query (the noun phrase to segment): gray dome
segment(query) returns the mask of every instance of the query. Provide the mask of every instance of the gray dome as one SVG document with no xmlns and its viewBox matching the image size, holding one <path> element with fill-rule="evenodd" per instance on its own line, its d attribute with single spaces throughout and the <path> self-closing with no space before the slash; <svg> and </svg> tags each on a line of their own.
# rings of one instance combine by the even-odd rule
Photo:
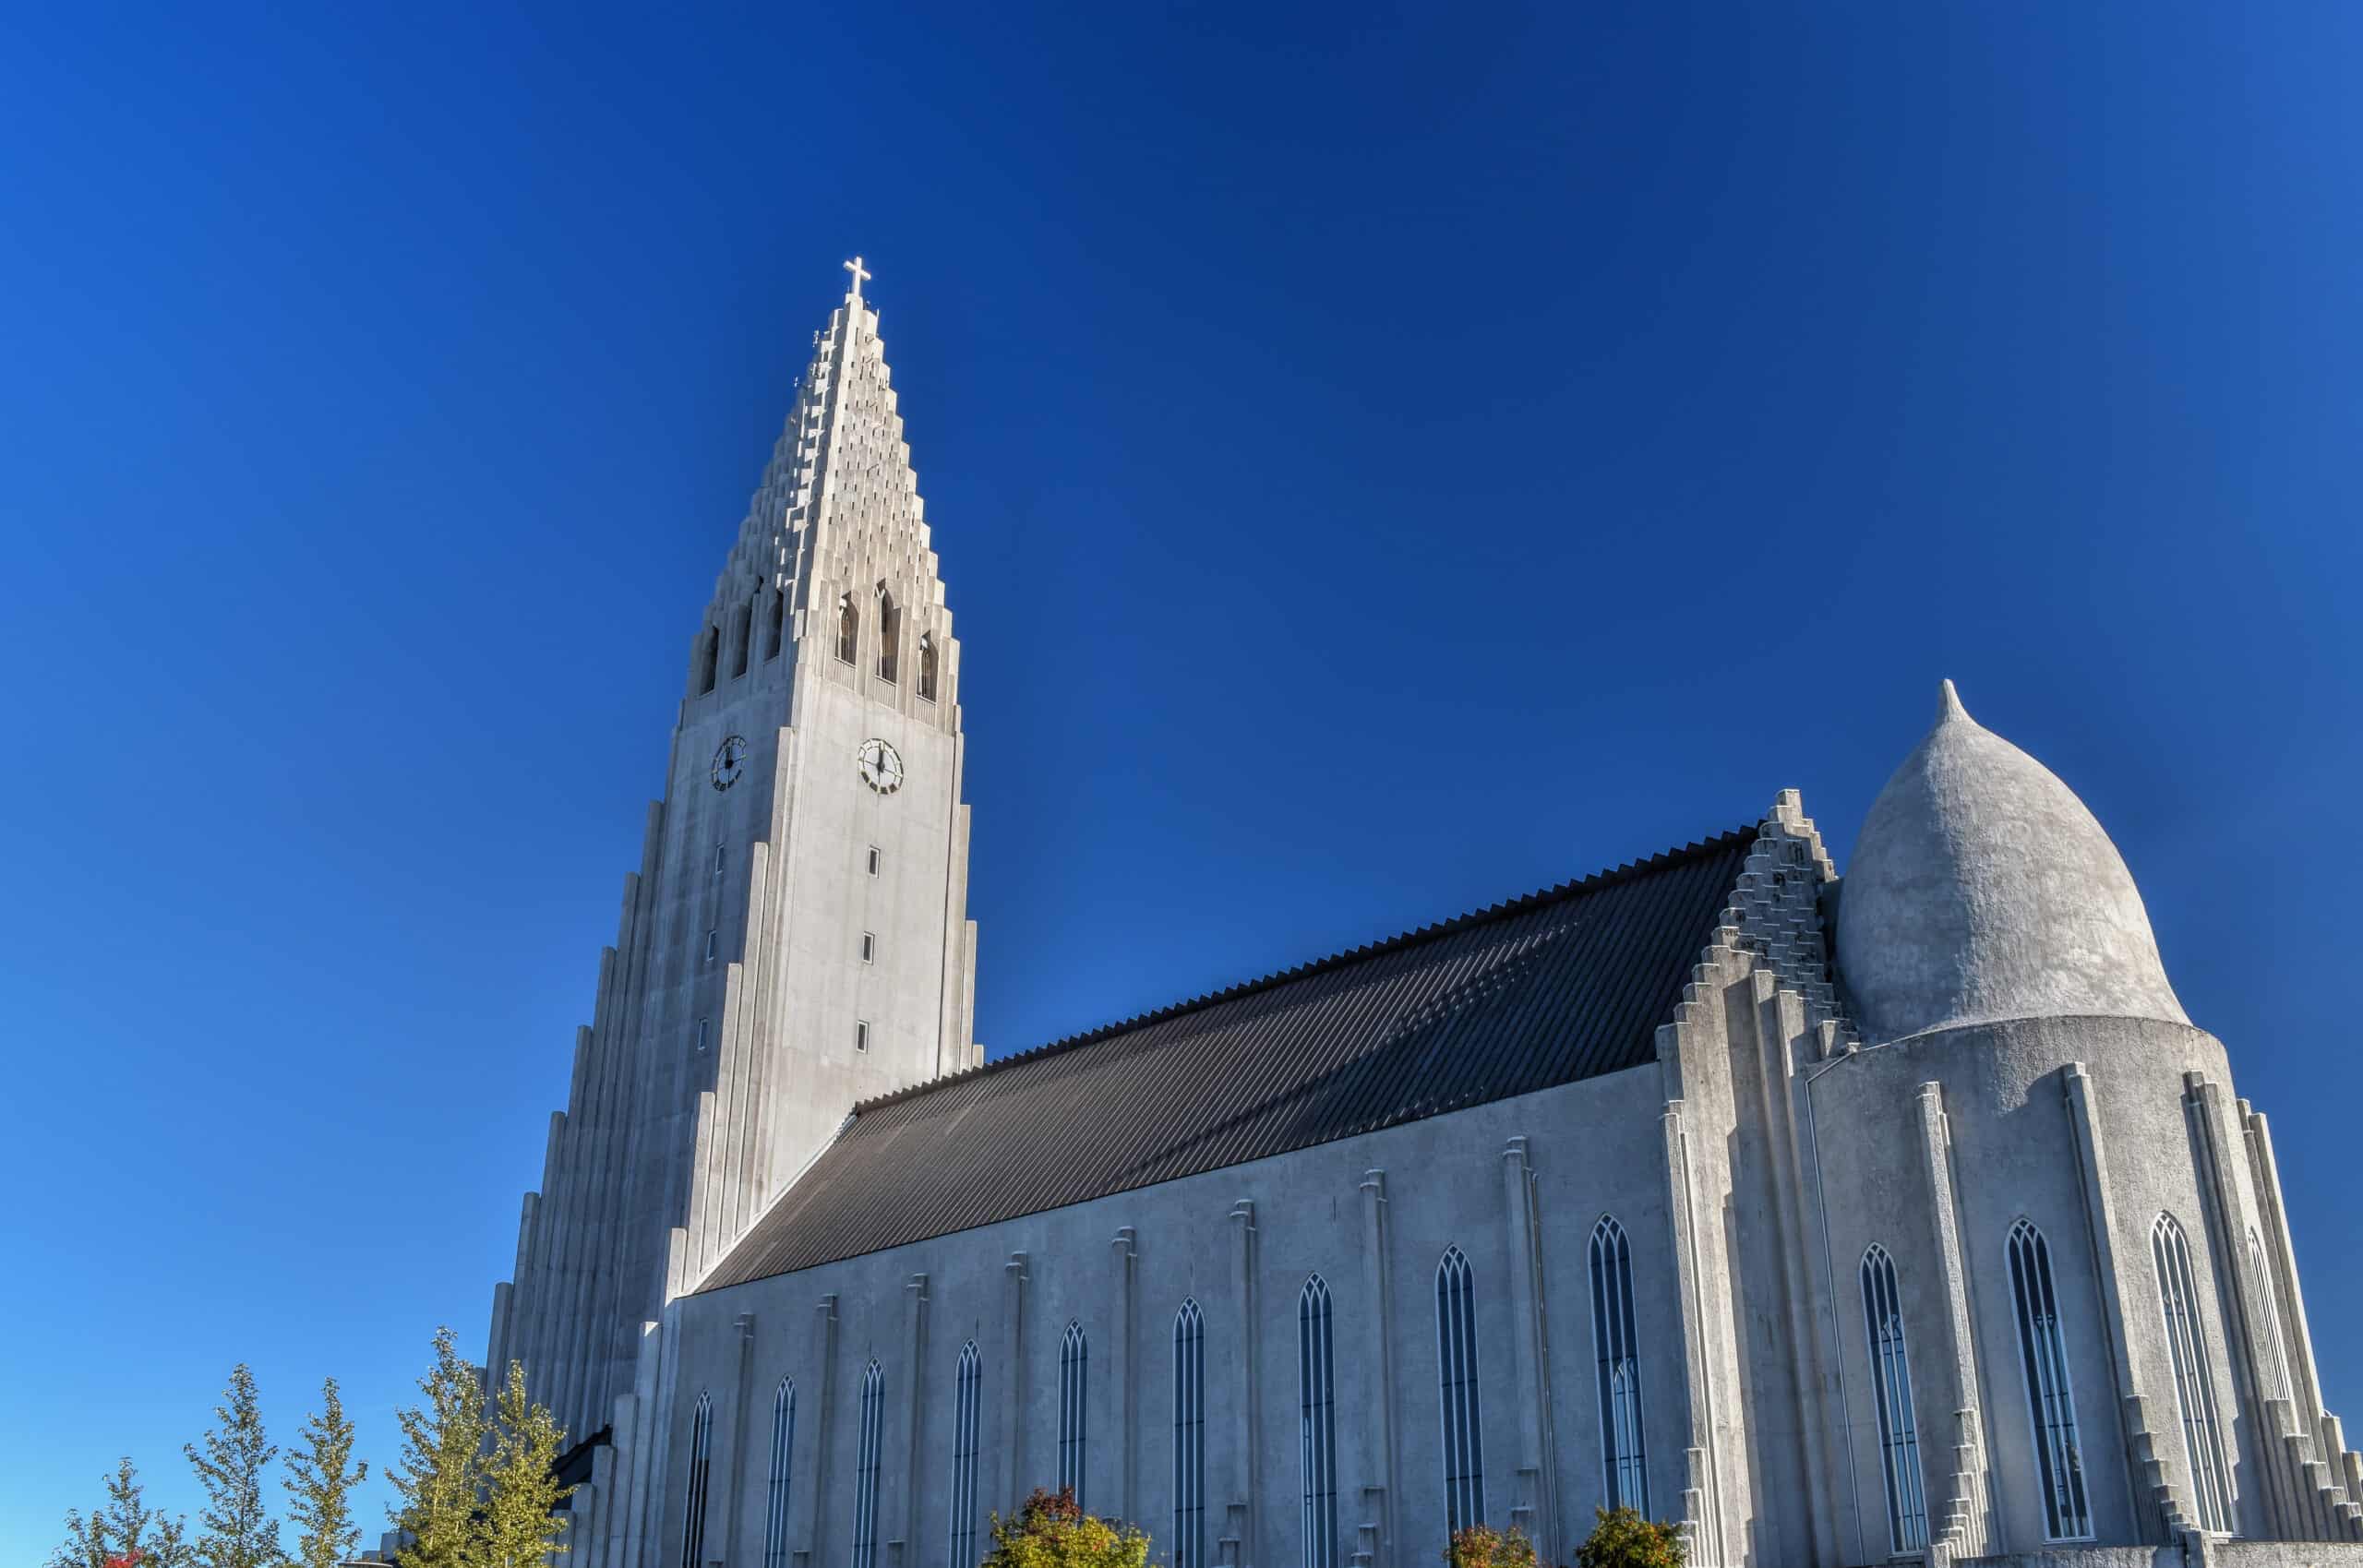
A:
<svg viewBox="0 0 2363 1568">
<path fill-rule="evenodd" d="M 1838 967 L 1867 1041 L 1886 1040 L 1952 1024 L 2037 1016 L 2112 1015 L 2189 1023 L 2166 979 L 2142 901 L 2122 857 L 2091 812 L 2060 780 L 2027 754 L 1970 719 L 1949 680 L 1943 683 L 1937 723 L 1889 781 L 1871 808 L 1840 891 L 1836 941 Z"/>
</svg>

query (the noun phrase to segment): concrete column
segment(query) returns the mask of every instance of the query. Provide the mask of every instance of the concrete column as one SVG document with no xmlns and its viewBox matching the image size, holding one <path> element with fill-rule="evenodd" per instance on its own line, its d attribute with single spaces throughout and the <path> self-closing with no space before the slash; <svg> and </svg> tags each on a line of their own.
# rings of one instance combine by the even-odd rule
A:
<svg viewBox="0 0 2363 1568">
<path fill-rule="evenodd" d="M 751 1407 L 753 1404 L 753 1373 L 756 1318 L 750 1313 L 740 1313 L 735 1320 L 738 1340 L 738 1364 L 732 1383 L 730 1419 L 725 1426 L 729 1445 L 721 1529 L 718 1533 L 719 1561 L 728 1564 L 741 1561 L 738 1544 L 738 1526 L 743 1514 Z"/>
<path fill-rule="evenodd" d="M 622 1501 L 627 1518 L 618 1521 L 623 1529 L 623 1552 L 620 1568 L 642 1568 L 647 1560 L 644 1548 L 653 1538 L 654 1492 L 661 1490 L 661 1474 L 653 1467 L 652 1459 L 661 1424 L 658 1405 L 665 1331 L 657 1322 L 644 1322 L 635 1368 L 629 1477 Z"/>
<path fill-rule="evenodd" d="M 808 1364 L 814 1395 L 810 1440 L 805 1443 L 793 1494 L 802 1500 L 803 1548 L 796 1553 L 798 1568 L 812 1568 L 824 1561 L 827 1537 L 826 1522 L 833 1499 L 829 1491 L 831 1453 L 834 1432 L 834 1398 L 837 1356 L 837 1297 L 833 1293 L 822 1296 L 816 1304 Z"/>
<path fill-rule="evenodd" d="M 1114 1447 L 1116 1457 L 1115 1492 L 1121 1502 L 1119 1516 L 1128 1520 L 1137 1517 L 1137 1460 L 1139 1439 L 1137 1370 L 1134 1352 L 1135 1331 L 1135 1232 L 1133 1227 L 1122 1227 L 1111 1240 L 1110 1287 L 1112 1349 L 1110 1370 L 1120 1437 Z"/>
<path fill-rule="evenodd" d="M 1988 1507 L 1989 1485 L 1982 1435 L 1981 1405 L 1968 1282 L 1960 1239 L 1960 1215 L 1952 1171 L 1952 1150 L 1940 1083 L 1920 1083 L 1916 1095 L 1921 1161 L 1934 1226 L 1933 1245 L 1946 1311 L 1939 1326 L 1941 1355 L 1936 1359 L 1940 1409 L 1952 1412 L 1949 1425 L 1937 1435 L 1949 1441 L 1929 1444 L 1922 1433 L 1924 1456 L 1950 1454 L 1950 1482 L 1945 1514 L 1931 1511 L 1930 1534 L 1949 1536 L 1955 1556 L 1973 1557 L 2007 1548 L 1995 1528 L 1998 1506 Z"/>
<path fill-rule="evenodd" d="M 1236 1362 L 1238 1430 L 1232 1451 L 1231 1494 L 1216 1544 L 1223 1568 L 1252 1568 L 1260 1550 L 1258 1530 L 1260 1471 L 1257 1417 L 1260 1410 L 1260 1326 L 1257 1301 L 1256 1230 L 1253 1201 L 1240 1200 L 1229 1213 L 1236 1243 L 1232 1251 L 1232 1297 L 1238 1307 L 1241 1344 Z"/>
<path fill-rule="evenodd" d="M 1684 1101 L 1668 1100 L 1661 1119 L 1666 1184 L 1677 1293 L 1683 1325 L 1686 1408 L 1681 1418 L 1685 1440 L 1683 1514 L 1690 1538 L 1689 1562 L 1700 1568 L 1716 1568 L 1731 1561 L 1721 1522 L 1713 1390 L 1709 1363 L 1710 1349 L 1700 1283 L 1705 1265 L 1699 1252 L 1693 1180 Z"/>
<path fill-rule="evenodd" d="M 904 1359 L 907 1371 L 902 1381 L 906 1388 L 905 1418 L 904 1466 L 900 1486 L 903 1506 L 902 1525 L 891 1561 L 906 1568 L 913 1568 L 917 1562 L 918 1505 L 922 1458 L 922 1425 L 926 1406 L 924 1394 L 928 1351 L 929 1275 L 916 1273 L 906 1281 Z"/>
<path fill-rule="evenodd" d="M 1513 1135 L 1503 1151 L 1505 1256 L 1513 1327 L 1512 1354 L 1518 1396 L 1516 1417 L 1518 1437 L 1517 1464 L 1510 1509 L 1510 1525 L 1527 1531 L 1541 1562 L 1558 1562 L 1555 1538 L 1558 1525 L 1550 1457 L 1546 1376 L 1541 1361 L 1543 1308 L 1539 1248 L 1541 1233 L 1528 1138 Z"/>
<path fill-rule="evenodd" d="M 1363 1232 L 1363 1295 L 1371 1309 L 1362 1315 L 1367 1330 L 1364 1346 L 1370 1416 L 1364 1426 L 1363 1457 L 1365 1531 L 1369 1537 L 1356 1554 L 1375 1568 L 1385 1568 L 1393 1562 L 1397 1542 L 1396 1520 L 1398 1499 L 1397 1439 L 1395 1433 L 1396 1337 L 1392 1299 L 1391 1227 L 1384 1169 L 1367 1169 L 1361 1182 Z"/>
<path fill-rule="evenodd" d="M 1025 1371 L 1026 1336 L 1024 1331 L 1027 1275 L 1027 1254 L 1017 1251 L 1004 1266 L 1003 1340 L 1002 1360 L 1004 1381 L 1002 1403 L 1003 1415 L 1002 1467 L 1000 1490 L 1005 1516 L 1014 1517 L 1023 1501 L 1026 1474 L 1024 1452 L 1025 1428 L 1024 1406 L 1027 1387 Z"/>
<path fill-rule="evenodd" d="M 2105 1145 L 2094 1111 L 2093 1083 L 2082 1062 L 2072 1062 L 2061 1071 L 2063 1093 L 2077 1149 L 2092 1266 L 2099 1287 L 2104 1331 L 2110 1352 L 2121 1438 L 2126 1504 L 2144 1544 L 2167 1544 L 2167 1522 L 2157 1506 L 2156 1491 L 2146 1483 L 2140 1447 L 2151 1440 L 2140 1428 L 2138 1415 L 2143 1407 L 2140 1384 L 2131 1363 L 2126 1328 L 2125 1287 L 2117 1249 L 2117 1227 Z"/>
</svg>

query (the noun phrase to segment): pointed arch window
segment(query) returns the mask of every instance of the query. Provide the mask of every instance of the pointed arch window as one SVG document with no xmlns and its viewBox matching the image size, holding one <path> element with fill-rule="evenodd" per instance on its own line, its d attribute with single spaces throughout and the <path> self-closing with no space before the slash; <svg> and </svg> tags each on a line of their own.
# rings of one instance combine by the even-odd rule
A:
<svg viewBox="0 0 2363 1568">
<path fill-rule="evenodd" d="M 976 1568 L 980 1560 L 977 1550 L 976 1519 L 979 1447 L 981 1363 L 978 1346 L 972 1339 L 963 1347 L 957 1366 L 947 1568 Z"/>
<path fill-rule="evenodd" d="M 1325 1282 L 1317 1274 L 1310 1275 L 1300 1295 L 1301 1466 L 1302 1478 L 1302 1568 L 1336 1568 L 1337 1524 L 1334 1363 L 1331 1298 Z"/>
<path fill-rule="evenodd" d="M 786 1527 L 792 1476 L 792 1455 L 796 1418 L 796 1391 L 792 1378 L 783 1378 L 774 1395 L 767 1483 L 763 1568 L 787 1568 L 788 1551 Z"/>
<path fill-rule="evenodd" d="M 2258 1296 L 2265 1311 L 2263 1344 L 2265 1361 L 2266 1399 L 2294 1400 L 2293 1385 L 2284 1336 L 2278 1296 L 2265 1247 L 2258 1231 L 2251 1227 L 2248 1238 L 2249 1265 L 2254 1275 Z"/>
<path fill-rule="evenodd" d="M 710 626 L 702 632 L 698 642 L 697 664 L 697 689 L 701 695 L 715 689 L 719 659 L 720 628 Z"/>
<path fill-rule="evenodd" d="M 743 676 L 749 669 L 753 648 L 754 626 L 754 603 L 751 597 L 740 606 L 737 616 L 737 632 L 733 676 Z"/>
<path fill-rule="evenodd" d="M 681 1568 L 701 1568 L 703 1555 L 710 1466 L 712 1407 L 710 1394 L 702 1391 L 695 1407 L 692 1421 L 681 1551 Z"/>
<path fill-rule="evenodd" d="M 778 656 L 784 646 L 786 619 L 785 615 L 786 594 L 775 587 L 769 596 L 769 612 L 765 658 L 769 660 Z"/>
<path fill-rule="evenodd" d="M 938 670 L 937 652 L 930 634 L 922 633 L 918 644 L 918 673 L 917 692 L 921 699 L 930 701 L 936 700 Z"/>
<path fill-rule="evenodd" d="M 2164 1321 L 2172 1358 L 2179 1413 L 2186 1442 L 2187 1456 L 2201 1527 L 2212 1534 L 2227 1535 L 2232 1532 L 2235 1492 L 2217 1414 L 2212 1371 L 2186 1235 L 2171 1214 L 2161 1213 L 2153 1224 L 2152 1241 Z"/>
<path fill-rule="evenodd" d="M 1589 1267 L 1604 1474 L 1604 1492 L 1610 1507 L 1631 1507 L 1646 1515 L 1649 1510 L 1646 1447 L 1628 1239 L 1614 1217 L 1604 1215 L 1596 1225 L 1589 1242 Z"/>
<path fill-rule="evenodd" d="M 838 609 L 836 656 L 842 663 L 854 664 L 858 662 L 858 613 L 851 593 L 841 594 Z"/>
<path fill-rule="evenodd" d="M 2042 1478 L 2048 1538 L 2056 1541 L 2090 1538 L 2092 1527 L 2073 1401 L 2046 1241 L 2033 1221 L 2021 1216 L 2013 1226 L 2008 1245 L 2014 1304 L 2037 1465 Z"/>
<path fill-rule="evenodd" d="M 1865 1252 L 1860 1267 L 1868 1351 L 1880 1433 L 1892 1552 L 1901 1556 L 1926 1546 L 1926 1511 L 1903 1322 L 1892 1258 L 1876 1242 Z"/>
<path fill-rule="evenodd" d="M 1205 1427 L 1203 1315 L 1194 1299 L 1186 1299 L 1176 1314 L 1173 1332 L 1173 1478 L 1174 1512 L 1172 1568 L 1205 1568 Z"/>
<path fill-rule="evenodd" d="M 1071 1321 L 1063 1333 L 1061 1353 L 1059 1448 L 1059 1484 L 1072 1490 L 1077 1504 L 1086 1506 L 1086 1459 L 1087 1437 L 1087 1340 L 1078 1322 Z"/>
<path fill-rule="evenodd" d="M 1455 1245 L 1445 1251 L 1436 1274 L 1436 1306 L 1441 1388 L 1440 1393 L 1447 1534 L 1483 1523 L 1484 1511 L 1477 1345 L 1472 1272 L 1465 1256 Z"/>
<path fill-rule="evenodd" d="M 901 614 L 892 594 L 882 581 L 878 588 L 880 625 L 880 649 L 877 673 L 880 678 L 893 684 L 898 679 L 899 642 Z"/>
<path fill-rule="evenodd" d="M 861 1385 L 859 1434 L 856 1469 L 857 1490 L 851 1561 L 852 1568 L 875 1568 L 877 1550 L 878 1494 L 882 1438 L 883 1396 L 882 1370 L 874 1359 L 867 1364 Z"/>
</svg>

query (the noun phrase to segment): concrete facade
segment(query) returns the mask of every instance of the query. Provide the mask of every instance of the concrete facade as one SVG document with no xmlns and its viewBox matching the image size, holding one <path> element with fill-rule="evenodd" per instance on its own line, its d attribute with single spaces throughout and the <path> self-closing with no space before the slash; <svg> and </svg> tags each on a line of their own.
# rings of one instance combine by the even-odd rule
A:
<svg viewBox="0 0 2363 1568">
<path fill-rule="evenodd" d="M 1597 1506 L 1622 1500 L 1685 1524 L 1694 1564 L 1776 1568 L 1997 1558 L 2075 1568 L 2362 1562 L 2363 1466 L 2323 1405 L 2265 1119 L 2234 1092 L 2225 1047 L 2182 1014 L 2124 861 L 2067 785 L 1944 697 L 1937 724 L 1880 796 L 1845 882 L 1793 791 L 1765 813 L 1728 893 L 1644 1064 L 768 1276 L 705 1287 L 731 1250 L 866 1095 L 973 1068 L 955 652 L 898 436 L 882 466 L 830 459 L 831 410 L 893 408 L 857 272 L 741 541 L 780 555 L 753 592 L 789 594 L 792 642 L 739 690 L 705 688 L 708 647 L 730 668 L 739 557 L 699 633 L 670 790 L 602 981 L 600 1016 L 637 1008 L 632 1139 L 569 1165 L 572 1127 L 606 1134 L 596 1023 L 553 1147 L 550 1203 L 528 1199 L 517 1287 L 497 1292 L 490 1365 L 518 1355 L 585 1440 L 591 1480 L 573 1499 L 578 1568 L 903 1568 L 974 1562 L 985 1524 L 1074 1461 L 1086 1505 L 1143 1525 L 1176 1568 L 1409 1568 L 1443 1549 L 1457 1443 L 1438 1264 L 1455 1248 L 1471 1271 L 1479 1516 L 1530 1534 L 1547 1562 L 1570 1559 Z M 884 580 L 942 643 L 936 702 L 879 681 L 872 651 L 843 664 L 815 607 Z M 1305 1291 L 1316 1277 L 1327 1300 L 1336 1466 L 1307 1460 Z M 911 499 L 906 522 L 831 532 L 829 462 Z M 570 1318 L 546 1304 L 584 1260 L 648 1284 Z M 719 906 L 739 922 L 720 976 L 684 966 L 682 939 Z M 1181 1466 L 1192 1410 L 1204 1418 L 1203 1551 L 1191 1552 Z M 851 757 L 871 736 L 900 748 L 908 782 L 886 796 L 857 779 Z M 740 783 L 712 789 L 712 748 L 775 713 Z M 1594 1241 L 1612 1220 L 1629 1249 L 1629 1326 Z M 1175 1328 L 1186 1302 L 1202 1326 L 1203 1389 L 1182 1387 Z M 978 1371 L 972 1505 L 956 1380 L 971 1347 Z M 1611 1398 L 1609 1344 L 1629 1331 L 1637 1400 Z M 705 1009 L 729 1023 L 709 1064 L 680 1032 Z M 893 960 L 856 968 L 844 951 L 863 930 L 891 935 Z M 737 884 L 704 862 L 715 844 L 744 844 L 749 891 Z M 631 1202 L 584 1211 L 584 1170 Z M 842 1043 L 854 1018 L 873 1023 L 869 1053 Z M 863 869 L 875 844 L 897 868 L 882 881 Z"/>
</svg>

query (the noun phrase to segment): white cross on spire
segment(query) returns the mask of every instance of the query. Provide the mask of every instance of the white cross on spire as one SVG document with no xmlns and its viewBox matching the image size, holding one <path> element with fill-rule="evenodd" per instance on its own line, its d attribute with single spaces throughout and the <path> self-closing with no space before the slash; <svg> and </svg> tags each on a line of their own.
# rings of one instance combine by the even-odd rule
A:
<svg viewBox="0 0 2363 1568">
<path fill-rule="evenodd" d="M 873 275 L 863 268 L 861 256 L 857 257 L 842 264 L 852 276 L 853 280 L 849 298 L 858 303 L 861 297 L 860 290 L 862 282 Z"/>
</svg>

